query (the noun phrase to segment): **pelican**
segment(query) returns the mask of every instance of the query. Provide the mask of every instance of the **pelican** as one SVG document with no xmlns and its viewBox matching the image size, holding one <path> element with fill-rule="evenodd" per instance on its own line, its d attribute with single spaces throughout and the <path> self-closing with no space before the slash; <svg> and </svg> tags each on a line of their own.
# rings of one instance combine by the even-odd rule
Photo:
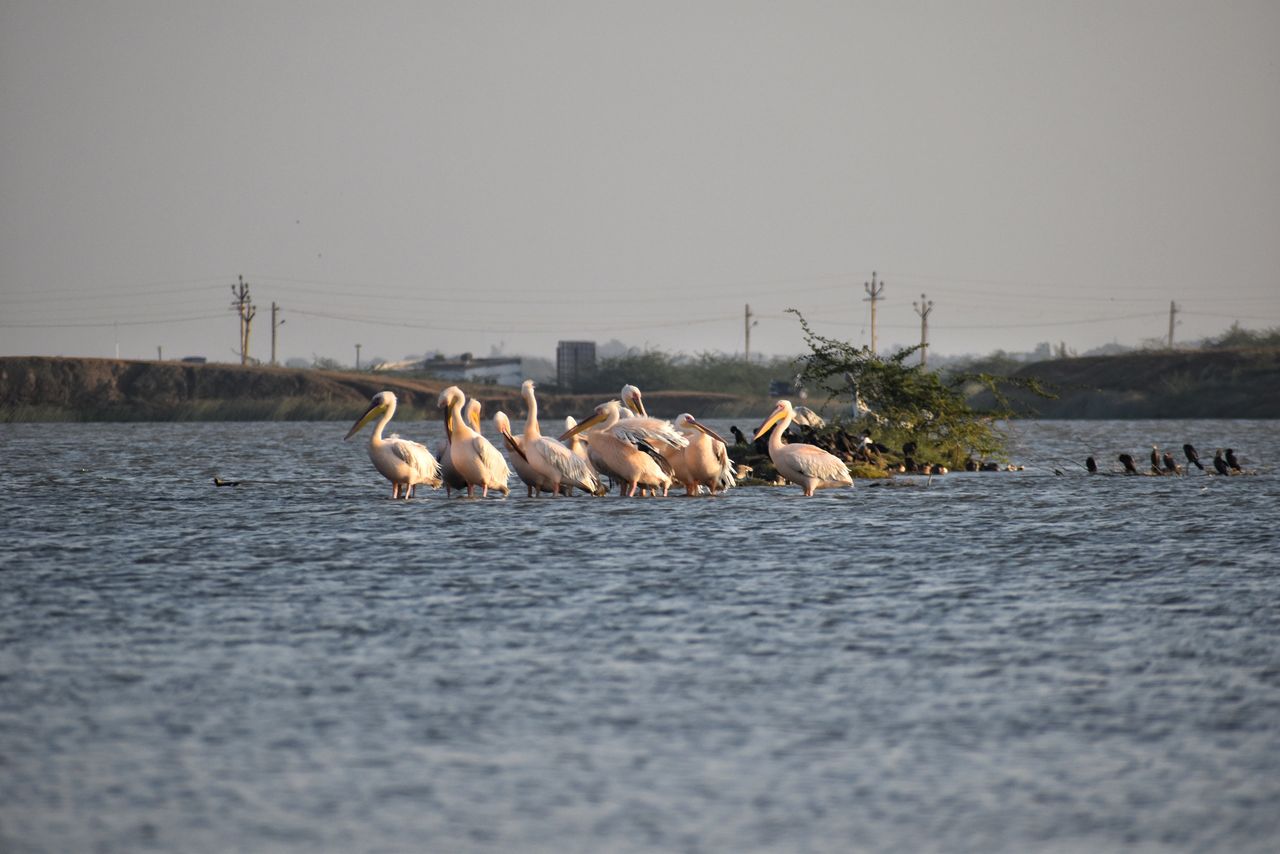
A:
<svg viewBox="0 0 1280 854">
<path fill-rule="evenodd" d="M 679 448 L 687 445 L 689 441 L 673 429 L 666 431 L 655 431 L 643 422 L 650 419 L 636 418 L 621 420 L 621 404 L 617 399 L 596 406 L 593 416 L 569 429 L 559 438 L 564 441 L 589 430 L 588 449 L 596 468 L 623 483 L 623 494 L 633 496 L 639 486 L 660 488 L 665 497 L 672 481 L 671 465 L 655 448 L 655 444 L 666 444 Z"/>
<path fill-rule="evenodd" d="M 789 400 L 779 400 L 774 411 L 756 432 L 754 438 L 759 439 L 772 426 L 768 447 L 770 457 L 779 474 L 788 481 L 802 486 L 805 496 L 812 497 L 816 489 L 850 486 L 854 485 L 848 469 L 839 458 L 814 446 L 800 443 L 784 445 L 781 436 L 789 427 L 794 419 L 795 411 Z"/>
<path fill-rule="evenodd" d="M 588 456 L 587 441 L 579 435 L 573 435 L 567 440 L 566 444 L 574 455 L 591 465 Z M 577 424 L 576 419 L 571 416 L 566 416 L 564 422 L 565 432 L 567 433 L 573 429 Z"/>
<path fill-rule="evenodd" d="M 543 436 L 540 431 L 534 381 L 528 379 L 521 384 L 521 395 L 527 406 L 527 415 L 521 446 L 530 466 L 553 495 L 559 495 L 562 485 L 596 494 L 601 491 L 601 483 L 596 473 L 565 445 L 551 438 Z"/>
<path fill-rule="evenodd" d="M 486 498 L 489 488 L 501 491 L 504 496 L 509 495 L 510 469 L 499 451 L 463 417 L 464 394 L 457 386 L 451 386 L 442 391 L 438 402 L 440 407 L 448 409 L 450 435 L 449 454 L 452 466 L 457 473 L 466 481 L 468 497 L 473 497 L 475 486 L 481 487 L 481 496 Z"/>
<path fill-rule="evenodd" d="M 701 485 L 706 485 L 712 494 L 736 486 L 736 480 L 733 465 L 728 456 L 726 441 L 716 433 L 698 421 L 690 413 L 682 413 L 675 419 L 675 426 L 689 441 L 688 446 L 682 449 L 669 451 L 664 454 L 670 462 L 674 471 L 674 478 L 684 485 L 687 495 L 697 495 Z"/>
<path fill-rule="evenodd" d="M 368 409 L 355 423 L 344 437 L 344 441 L 351 438 L 373 419 L 378 419 L 369 442 L 368 454 L 377 471 L 393 484 L 393 498 L 410 498 L 416 485 L 424 483 L 437 488 L 441 483 L 441 467 L 425 446 L 394 434 L 384 440 L 383 430 L 395 413 L 397 402 L 395 394 L 390 391 L 383 391 L 374 395 Z"/>
<path fill-rule="evenodd" d="M 493 418 L 494 427 L 502 438 L 509 453 L 509 457 L 521 481 L 525 483 L 528 497 L 536 497 L 542 487 L 538 472 L 533 469 L 519 439 L 512 434 L 509 417 L 502 411 L 498 411 Z"/>
</svg>

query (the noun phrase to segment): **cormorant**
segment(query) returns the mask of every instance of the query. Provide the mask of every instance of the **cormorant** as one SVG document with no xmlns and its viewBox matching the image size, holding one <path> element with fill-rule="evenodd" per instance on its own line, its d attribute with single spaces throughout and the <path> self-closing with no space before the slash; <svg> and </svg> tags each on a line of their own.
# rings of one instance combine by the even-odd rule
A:
<svg viewBox="0 0 1280 854">
<path fill-rule="evenodd" d="M 915 455 L 917 448 L 917 444 L 913 441 L 907 441 L 903 446 L 902 453 L 904 457 L 910 457 Z"/>
<path fill-rule="evenodd" d="M 234 487 L 240 485 L 240 481 L 225 481 L 215 476 L 213 480 L 215 487 Z"/>
<path fill-rule="evenodd" d="M 1232 448 L 1227 448 L 1225 454 L 1226 454 L 1225 459 L 1228 466 L 1235 471 L 1241 471 L 1241 468 Z"/>
<path fill-rule="evenodd" d="M 735 425 L 730 427 L 730 432 L 735 436 L 735 445 L 744 445 L 748 444 L 746 437 L 740 429 Z"/>
<path fill-rule="evenodd" d="M 869 430 L 863 430 L 863 445 L 870 450 L 882 455 L 889 452 L 889 447 L 877 442 L 873 439 Z M 912 453 L 914 453 L 914 443 L 910 443 L 912 448 Z"/>
<path fill-rule="evenodd" d="M 973 459 L 971 455 L 966 458 L 964 462 L 964 469 L 969 472 L 977 471 L 979 467 L 978 462 Z"/>
<path fill-rule="evenodd" d="M 1150 455 L 1151 467 L 1153 473 L 1157 474 L 1161 474 L 1161 462 L 1159 456 L 1157 445 L 1153 445 L 1152 450 Z"/>
<path fill-rule="evenodd" d="M 1204 467 L 1199 458 L 1196 449 L 1189 443 L 1183 446 L 1184 453 L 1189 463 L 1193 464 L 1203 471 Z"/>
<path fill-rule="evenodd" d="M 1089 473 L 1097 473 L 1098 469 L 1095 459 L 1090 455 L 1085 461 L 1086 467 Z"/>
<path fill-rule="evenodd" d="M 1215 456 L 1213 462 L 1216 472 L 1220 475 L 1226 476 L 1230 474 L 1230 470 L 1227 463 L 1223 458 L 1221 449 L 1219 449 L 1215 452 Z"/>
<path fill-rule="evenodd" d="M 1138 473 L 1132 456 L 1126 453 L 1123 453 L 1119 455 L 1118 459 L 1124 466 L 1126 474 L 1136 475 Z"/>
<path fill-rule="evenodd" d="M 1170 453 L 1166 451 L 1162 456 L 1162 460 L 1165 470 L 1169 473 L 1181 475 L 1182 470 L 1178 467 Z"/>
</svg>

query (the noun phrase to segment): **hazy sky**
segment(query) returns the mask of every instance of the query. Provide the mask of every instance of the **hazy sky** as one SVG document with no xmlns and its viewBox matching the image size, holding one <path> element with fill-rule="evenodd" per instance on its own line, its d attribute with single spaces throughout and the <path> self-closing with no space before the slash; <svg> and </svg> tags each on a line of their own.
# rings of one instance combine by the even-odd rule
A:
<svg viewBox="0 0 1280 854">
<path fill-rule="evenodd" d="M 805 311 L 819 331 L 863 343 L 870 339 L 864 285 L 875 269 L 886 282 L 879 315 L 881 345 L 916 342 L 920 324 L 911 302 L 929 294 L 931 345 L 940 354 L 1029 349 L 1046 340 L 1083 350 L 1114 340 L 1130 344 L 1166 335 L 1170 299 L 1180 305 L 1179 340 L 1218 333 L 1236 319 L 1251 329 L 1280 323 L 1280 2 L 1222 2 L 674 2 L 75 2 L 0 0 L 0 354 L 113 356 L 200 355 L 231 361 L 238 339 L 229 286 L 243 273 L 257 305 L 251 355 L 269 356 L 271 301 L 281 304 L 280 358 L 322 356 L 395 358 L 428 350 L 552 354 L 558 338 L 620 340 L 685 352 L 742 350 L 744 302 L 756 312 L 752 351 L 793 354 L 803 346 L 790 306 Z"/>
</svg>

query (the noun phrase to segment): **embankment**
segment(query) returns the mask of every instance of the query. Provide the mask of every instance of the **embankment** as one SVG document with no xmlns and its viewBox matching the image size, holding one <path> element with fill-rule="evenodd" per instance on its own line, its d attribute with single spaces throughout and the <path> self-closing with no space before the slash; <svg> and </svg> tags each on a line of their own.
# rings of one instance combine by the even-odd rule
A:
<svg viewBox="0 0 1280 854">
<path fill-rule="evenodd" d="M 1246 350 L 1164 351 L 1138 352 L 1113 356 L 1062 359 L 1033 363 L 1016 372 L 1015 377 L 1035 380 L 1057 395 L 1057 399 L 1046 400 L 1024 392 L 1011 396 L 1024 412 L 1035 417 L 1059 419 L 1220 418 L 1280 419 L 1280 349 Z M 990 396 L 981 395 L 974 399 L 977 405 L 990 405 Z"/>
<path fill-rule="evenodd" d="M 0 357 L 0 421 L 27 421 L 340 420 L 357 417 L 373 394 L 386 388 L 397 393 L 403 420 L 439 417 L 435 402 L 448 381 L 406 378 L 379 374 L 217 364 L 54 357 Z M 687 410 L 708 418 L 768 410 L 765 404 L 731 395 L 691 392 L 647 392 L 645 401 L 656 414 L 668 417 Z M 517 389 L 488 385 L 461 385 L 467 393 L 483 401 L 487 415 L 501 408 L 519 420 L 525 410 Z M 585 417 L 600 400 L 600 395 L 538 395 L 544 417 Z"/>
</svg>

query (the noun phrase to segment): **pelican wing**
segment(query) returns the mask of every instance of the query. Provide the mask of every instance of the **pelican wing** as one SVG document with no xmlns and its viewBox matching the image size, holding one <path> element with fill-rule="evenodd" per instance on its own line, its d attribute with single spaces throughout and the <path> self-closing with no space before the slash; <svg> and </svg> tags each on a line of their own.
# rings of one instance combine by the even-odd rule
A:
<svg viewBox="0 0 1280 854">
<path fill-rule="evenodd" d="M 719 472 L 713 486 L 718 490 L 724 490 L 737 486 L 734 465 L 728 454 L 725 444 L 718 441 L 714 443 L 715 457 L 720 466 Z"/>
<path fill-rule="evenodd" d="M 558 472 L 563 481 L 588 492 L 596 492 L 600 486 L 598 479 L 586 461 L 572 453 L 568 447 L 547 437 L 543 437 L 531 444 L 528 450 L 541 464 Z"/>
<path fill-rule="evenodd" d="M 385 444 L 391 453 L 410 467 L 414 476 L 412 483 L 430 483 L 439 484 L 441 473 L 440 465 L 436 459 L 424 445 L 393 434 Z"/>
<path fill-rule="evenodd" d="M 511 473 L 506 460 L 489 441 L 482 436 L 478 436 L 472 440 L 472 445 L 480 466 L 486 476 L 486 483 L 491 487 L 500 485 L 505 487 L 510 479 Z"/>
<path fill-rule="evenodd" d="M 785 446 L 782 451 L 787 460 L 798 472 L 807 477 L 833 482 L 851 482 L 851 477 L 847 466 L 838 458 L 831 454 L 811 445 L 797 443 Z"/>
<path fill-rule="evenodd" d="M 620 439 L 638 447 L 642 443 L 650 445 L 665 444 L 674 448 L 683 448 L 689 445 L 688 439 L 667 422 L 656 419 L 641 417 L 633 417 L 621 420 L 613 429 L 614 434 Z"/>
</svg>

